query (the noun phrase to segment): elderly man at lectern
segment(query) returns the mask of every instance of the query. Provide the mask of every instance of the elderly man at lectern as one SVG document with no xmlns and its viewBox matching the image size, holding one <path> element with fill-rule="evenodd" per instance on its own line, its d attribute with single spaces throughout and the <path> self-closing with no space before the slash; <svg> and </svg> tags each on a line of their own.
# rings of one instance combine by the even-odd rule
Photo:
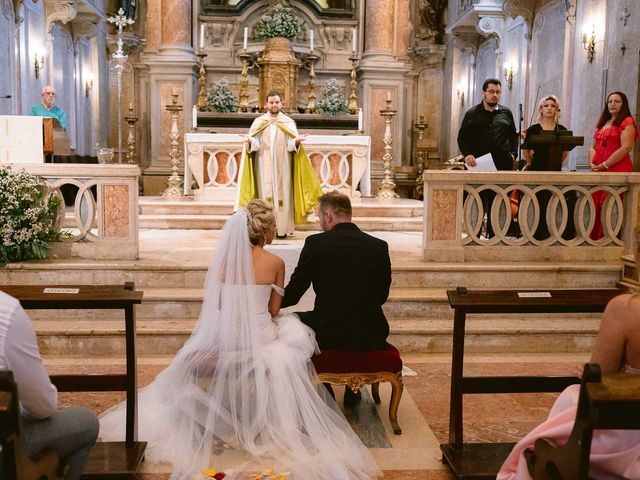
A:
<svg viewBox="0 0 640 480">
<path fill-rule="evenodd" d="M 56 118 L 62 127 L 66 131 L 67 124 L 66 119 L 66 114 L 64 110 L 55 104 L 56 91 L 54 87 L 50 85 L 46 85 L 42 90 L 41 94 L 43 99 L 42 102 L 32 107 L 30 113 L 31 116 L 35 116 Z"/>
<path fill-rule="evenodd" d="M 277 236 L 281 238 L 294 233 L 294 224 L 304 223 L 323 192 L 316 174 L 301 143 L 307 135 L 299 135 L 294 120 L 281 112 L 282 101 L 280 92 L 271 91 L 267 96 L 268 112 L 254 120 L 248 135 L 244 139 L 245 146 L 239 176 L 239 206 L 244 206 L 254 198 L 260 198 L 273 204 L 277 227 Z"/>
</svg>

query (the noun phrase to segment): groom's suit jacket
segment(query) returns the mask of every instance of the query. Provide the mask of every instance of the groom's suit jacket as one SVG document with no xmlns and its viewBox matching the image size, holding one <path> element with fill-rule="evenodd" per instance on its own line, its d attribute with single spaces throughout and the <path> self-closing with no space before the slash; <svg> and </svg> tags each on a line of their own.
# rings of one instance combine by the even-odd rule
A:
<svg viewBox="0 0 640 480">
<path fill-rule="evenodd" d="M 363 232 L 354 223 L 340 223 L 328 231 L 307 237 L 297 265 L 285 290 L 282 307 L 294 306 L 312 283 L 316 295 L 314 310 L 309 312 L 298 312 L 301 320 L 315 331 L 319 347 L 326 350 L 344 350 L 361 351 L 383 349 L 390 329 L 381 307 L 387 301 L 391 280 L 391 266 L 387 243 Z"/>
</svg>

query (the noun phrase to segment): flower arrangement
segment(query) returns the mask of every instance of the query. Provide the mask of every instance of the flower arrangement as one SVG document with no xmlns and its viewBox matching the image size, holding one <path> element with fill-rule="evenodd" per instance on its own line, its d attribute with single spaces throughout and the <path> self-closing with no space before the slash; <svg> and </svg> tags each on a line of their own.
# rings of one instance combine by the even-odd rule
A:
<svg viewBox="0 0 640 480">
<path fill-rule="evenodd" d="M 61 203 L 60 198 L 47 191 L 45 184 L 36 177 L 24 171 L 14 171 L 7 167 L 0 167 L 0 237 L 2 241 L 0 248 L 0 268 L 4 267 L 8 262 L 33 259 L 41 259 L 49 257 L 50 247 L 49 242 L 59 240 L 63 235 L 56 227 L 57 210 Z"/>
<path fill-rule="evenodd" d="M 323 114 L 329 116 L 342 114 L 346 114 L 348 111 L 347 104 L 344 96 L 340 90 L 338 82 L 335 78 L 330 78 L 323 86 L 321 90 L 322 98 L 318 101 L 317 106 L 321 109 Z"/>
<path fill-rule="evenodd" d="M 256 24 L 256 28 L 259 38 L 264 39 L 279 37 L 284 37 L 290 39 L 296 38 L 301 32 L 301 26 L 295 10 L 291 7 L 279 3 L 268 9 L 266 12 Z"/>
<path fill-rule="evenodd" d="M 225 77 L 216 82 L 215 83 L 213 92 L 208 92 L 206 98 L 206 104 L 210 111 L 212 109 L 217 112 L 237 112 L 238 108 L 238 103 L 229 86 L 229 82 Z"/>
</svg>

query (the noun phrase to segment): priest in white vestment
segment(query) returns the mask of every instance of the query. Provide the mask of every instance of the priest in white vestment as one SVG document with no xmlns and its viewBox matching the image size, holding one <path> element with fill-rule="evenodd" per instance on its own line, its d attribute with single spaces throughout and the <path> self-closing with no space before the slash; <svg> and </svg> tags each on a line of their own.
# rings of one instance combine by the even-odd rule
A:
<svg viewBox="0 0 640 480">
<path fill-rule="evenodd" d="M 294 120 L 281 112 L 282 102 L 279 92 L 269 92 L 267 99 L 268 112 L 254 120 L 249 132 L 249 136 L 245 138 L 246 149 L 239 175 L 239 205 L 244 207 L 252 198 L 260 198 L 273 204 L 277 225 L 277 236 L 293 235 L 295 223 L 304 223 L 308 215 L 322 193 L 319 181 L 301 144 L 306 135 L 299 135 Z"/>
</svg>

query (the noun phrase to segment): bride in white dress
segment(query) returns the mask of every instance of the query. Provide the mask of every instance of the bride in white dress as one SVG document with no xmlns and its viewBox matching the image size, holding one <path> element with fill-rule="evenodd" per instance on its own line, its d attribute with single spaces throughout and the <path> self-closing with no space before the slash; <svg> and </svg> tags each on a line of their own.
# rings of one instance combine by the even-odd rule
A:
<svg viewBox="0 0 640 480">
<path fill-rule="evenodd" d="M 251 462 L 234 468 L 236 474 L 273 468 L 277 471 L 290 471 L 293 480 L 355 480 L 375 478 L 381 474 L 369 452 L 352 430 L 318 379 L 310 359 L 317 347 L 314 332 L 294 315 L 277 316 L 284 291 L 284 261 L 263 249 L 276 235 L 275 221 L 271 208 L 262 200 L 254 200 L 233 215 L 226 223 L 207 275 L 201 314 L 191 336 L 172 362 L 151 384 L 139 392 L 139 439 L 148 442 L 146 458 L 152 462 L 170 462 L 173 468 L 172 480 L 200 478 L 202 469 L 215 467 L 235 450 L 244 451 L 252 457 Z M 101 416 L 100 437 L 104 440 L 122 440 L 124 436 L 124 406 L 120 405 Z M 211 455 L 220 453 L 222 443 L 227 447 L 221 457 Z"/>
</svg>

